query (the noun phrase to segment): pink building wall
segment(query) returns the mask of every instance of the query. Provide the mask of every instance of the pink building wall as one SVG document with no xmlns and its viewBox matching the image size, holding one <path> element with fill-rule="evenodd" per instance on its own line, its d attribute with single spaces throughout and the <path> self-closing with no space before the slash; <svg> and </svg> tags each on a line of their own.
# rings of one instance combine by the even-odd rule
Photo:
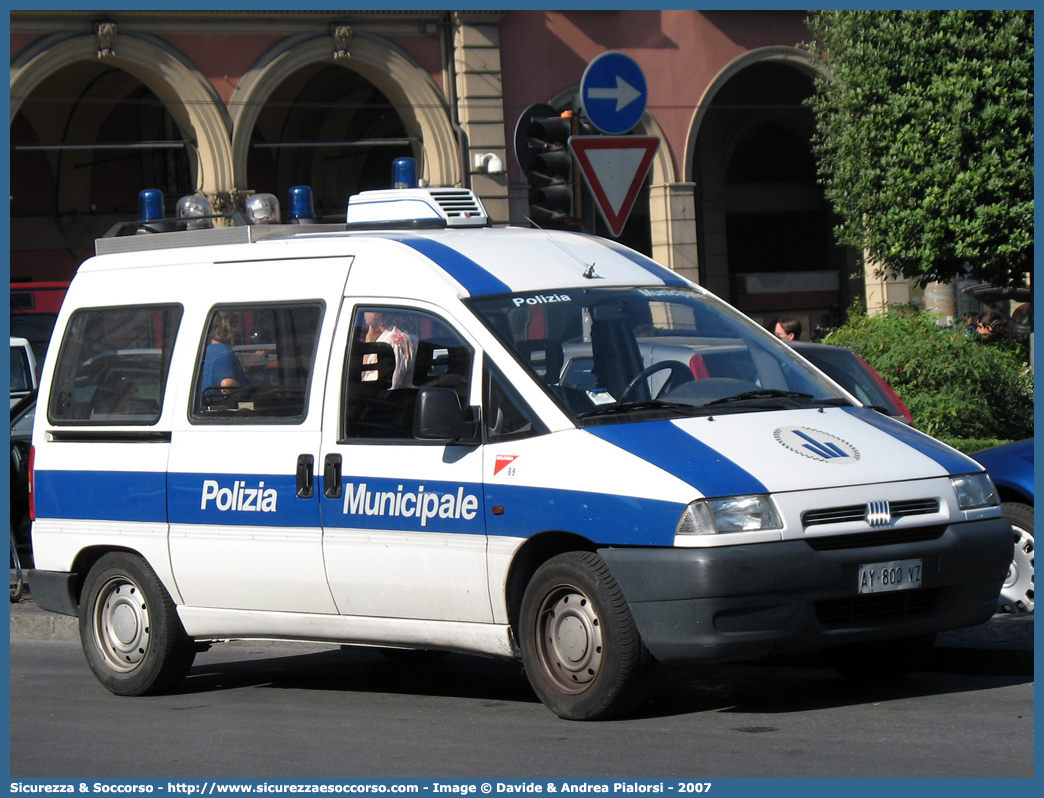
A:
<svg viewBox="0 0 1044 798">
<path fill-rule="evenodd" d="M 680 167 L 696 108 L 708 86 L 729 63 L 752 49 L 774 46 L 796 46 L 808 39 L 804 11 L 769 12 L 668 10 L 586 11 L 511 11 L 501 23 L 501 51 L 506 117 L 510 128 L 524 108 L 535 102 L 545 102 L 559 92 L 579 85 L 586 65 L 596 56 L 609 49 L 626 53 L 638 63 L 647 78 L 649 97 L 647 113 L 660 126 L 677 171 Z"/>
</svg>

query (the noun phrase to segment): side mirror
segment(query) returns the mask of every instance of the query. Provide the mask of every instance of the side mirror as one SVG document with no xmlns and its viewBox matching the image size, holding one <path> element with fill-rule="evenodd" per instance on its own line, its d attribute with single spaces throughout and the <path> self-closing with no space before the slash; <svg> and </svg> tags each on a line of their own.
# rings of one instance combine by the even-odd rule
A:
<svg viewBox="0 0 1044 798">
<path fill-rule="evenodd" d="M 459 397 L 453 389 L 441 387 L 422 388 L 418 393 L 414 409 L 413 434 L 416 439 L 449 444 L 453 443 L 472 444 L 476 443 L 478 425 L 467 417 L 468 415 L 461 405 Z"/>
</svg>

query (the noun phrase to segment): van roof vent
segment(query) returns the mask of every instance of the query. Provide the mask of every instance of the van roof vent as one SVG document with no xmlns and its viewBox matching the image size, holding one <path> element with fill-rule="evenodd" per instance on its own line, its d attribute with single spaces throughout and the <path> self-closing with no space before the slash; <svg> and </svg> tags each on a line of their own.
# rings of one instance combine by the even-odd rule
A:
<svg viewBox="0 0 1044 798">
<path fill-rule="evenodd" d="M 349 227 L 354 225 L 400 227 L 406 226 L 477 227 L 487 226 L 492 223 L 480 200 L 471 190 L 448 188 L 411 188 L 367 191 L 349 197 L 346 220 Z"/>
</svg>

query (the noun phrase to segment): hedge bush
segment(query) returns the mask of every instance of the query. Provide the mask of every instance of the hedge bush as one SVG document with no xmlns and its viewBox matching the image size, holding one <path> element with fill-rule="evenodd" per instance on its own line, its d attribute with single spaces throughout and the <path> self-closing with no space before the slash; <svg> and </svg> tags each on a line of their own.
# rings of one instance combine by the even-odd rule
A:
<svg viewBox="0 0 1044 798">
<path fill-rule="evenodd" d="M 907 405 L 918 429 L 934 437 L 945 439 L 951 444 L 967 439 L 988 439 L 986 443 L 1009 441 L 1033 436 L 1033 376 L 1021 355 L 1021 350 L 1009 341 L 984 342 L 977 336 L 966 336 L 964 329 L 939 324 L 936 316 L 907 307 L 895 307 L 885 314 L 868 315 L 858 307 L 852 309 L 845 324 L 829 333 L 822 342 L 847 347 L 858 353 L 880 373 Z M 973 451 L 964 445 L 957 447 L 967 451 Z"/>
</svg>

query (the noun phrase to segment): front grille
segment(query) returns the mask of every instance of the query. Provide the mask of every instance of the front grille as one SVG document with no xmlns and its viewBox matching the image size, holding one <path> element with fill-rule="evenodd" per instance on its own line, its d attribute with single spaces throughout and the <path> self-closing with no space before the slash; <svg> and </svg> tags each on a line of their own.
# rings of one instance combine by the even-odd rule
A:
<svg viewBox="0 0 1044 798">
<path fill-rule="evenodd" d="M 805 527 L 830 524 L 865 521 L 867 513 L 867 503 L 862 504 L 808 511 L 802 515 L 802 522 Z M 916 499 L 891 502 L 890 507 L 892 519 L 935 513 L 939 512 L 939 503 L 937 499 Z"/>
<path fill-rule="evenodd" d="M 849 534 L 806 539 L 807 544 L 816 551 L 831 551 L 893 545 L 939 539 L 947 528 L 943 525 L 931 526 L 870 532 L 860 532 Z"/>
<path fill-rule="evenodd" d="M 907 590 L 874 595 L 820 601 L 815 604 L 817 619 L 822 626 L 828 628 L 839 628 L 863 625 L 868 623 L 892 620 L 900 620 L 925 616 L 934 612 L 938 601 L 938 590 Z"/>
</svg>

